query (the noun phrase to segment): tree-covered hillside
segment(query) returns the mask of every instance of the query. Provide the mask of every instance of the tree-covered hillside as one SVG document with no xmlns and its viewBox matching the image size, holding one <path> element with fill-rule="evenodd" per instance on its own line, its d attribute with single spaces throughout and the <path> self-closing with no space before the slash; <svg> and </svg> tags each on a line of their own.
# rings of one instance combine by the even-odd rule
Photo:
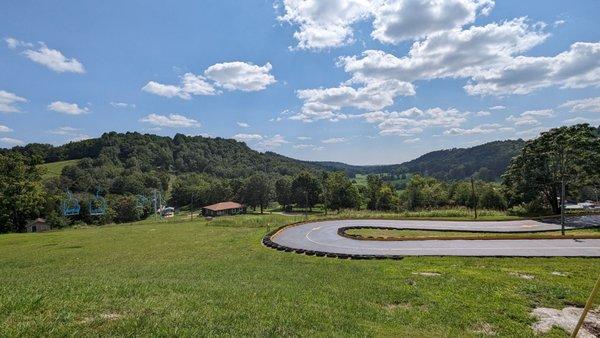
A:
<svg viewBox="0 0 600 338">
<path fill-rule="evenodd" d="M 414 160 L 407 162 L 401 165 L 409 172 L 414 173 L 420 173 L 426 176 L 432 176 L 444 180 L 458 180 L 474 176 L 479 179 L 489 181 L 498 180 L 505 171 L 511 160 L 513 158 L 519 154 L 525 143 L 526 142 L 520 139 L 516 140 L 496 141 L 469 148 L 459 148 L 430 152 Z"/>
</svg>

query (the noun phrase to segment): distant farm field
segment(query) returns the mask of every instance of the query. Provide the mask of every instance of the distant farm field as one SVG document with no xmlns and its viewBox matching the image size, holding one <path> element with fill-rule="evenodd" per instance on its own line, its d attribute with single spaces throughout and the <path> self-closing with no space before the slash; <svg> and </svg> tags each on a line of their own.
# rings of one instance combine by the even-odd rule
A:
<svg viewBox="0 0 600 338">
<path fill-rule="evenodd" d="M 45 173 L 43 174 L 43 178 L 45 179 L 53 177 L 57 177 L 61 175 L 62 170 L 65 166 L 70 165 L 76 164 L 79 160 L 65 160 L 67 161 L 62 161 L 50 163 L 46 163 L 39 166 L 45 169 Z"/>
<path fill-rule="evenodd" d="M 0 235 L 0 336 L 92 336 L 121 335 L 208 336 L 213 335 L 250 336 L 477 336 L 485 332 L 502 336 L 533 336 L 531 310 L 539 306 L 558 308 L 573 305 L 582 306 L 600 272 L 599 260 L 580 258 L 407 258 L 398 261 L 392 260 L 361 261 L 313 257 L 277 251 L 263 247 L 260 242 L 267 229 L 303 219 L 301 216 L 274 215 L 233 216 L 207 221 L 203 219 L 185 220 L 183 216 L 167 221 L 148 220 L 133 224 L 90 227 L 44 233 Z M 547 336 L 566 336 L 563 331 L 554 328 Z M 523 280 L 523 275 L 534 276 Z"/>
</svg>

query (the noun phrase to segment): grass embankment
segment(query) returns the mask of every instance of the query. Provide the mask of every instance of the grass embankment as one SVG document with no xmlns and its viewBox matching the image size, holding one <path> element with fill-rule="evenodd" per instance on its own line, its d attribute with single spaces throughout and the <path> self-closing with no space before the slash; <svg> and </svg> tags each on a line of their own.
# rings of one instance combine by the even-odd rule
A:
<svg viewBox="0 0 600 338">
<path fill-rule="evenodd" d="M 463 239 L 467 240 L 474 239 L 521 239 L 528 238 L 549 239 L 580 238 L 596 238 L 600 239 L 600 228 L 576 229 L 572 229 L 566 230 L 564 237 L 560 231 L 551 231 L 532 233 L 483 233 L 459 231 L 443 231 L 423 230 L 401 229 L 360 228 L 350 228 L 345 231 L 345 234 L 359 239 L 374 240 L 426 240 L 449 239 Z"/>
<path fill-rule="evenodd" d="M 421 219 L 467 221 L 498 221 L 523 219 L 518 216 L 507 215 L 505 211 L 491 210 L 478 210 L 478 218 L 475 220 L 473 211 L 465 208 L 448 208 L 446 209 L 441 209 L 414 211 L 388 212 L 382 212 L 363 210 L 352 210 L 330 211 L 326 214 L 321 210 L 315 210 L 308 213 L 309 219 L 350 219 L 354 218 L 367 219 Z M 299 209 L 289 213 L 284 214 L 296 216 L 304 216 L 303 210 Z"/>
<path fill-rule="evenodd" d="M 34 234 L 0 235 L 0 336 L 84 336 L 127 335 L 205 336 L 209 335 L 260 336 L 474 336 L 487 332 L 503 336 L 532 336 L 530 311 L 537 306 L 560 308 L 570 305 L 583 305 L 600 271 L 599 259 L 569 258 L 512 258 L 408 257 L 402 260 L 342 260 L 285 253 L 263 247 L 259 242 L 266 231 L 265 222 L 273 227 L 303 219 L 281 215 L 245 216 L 185 221 L 180 217 L 165 221 L 145 221 L 132 224 L 85 228 Z M 564 336 L 565 332 L 555 329 L 548 336 Z M 440 276 L 424 276 L 421 272 L 437 272 Z M 526 274 L 534 279 L 519 278 Z"/>
<path fill-rule="evenodd" d="M 46 172 L 42 175 L 43 179 L 47 179 L 60 176 L 63 168 L 68 165 L 77 164 L 75 163 L 79 160 L 65 160 L 67 161 L 62 161 L 50 163 L 41 164 L 40 167 L 44 168 Z"/>
</svg>

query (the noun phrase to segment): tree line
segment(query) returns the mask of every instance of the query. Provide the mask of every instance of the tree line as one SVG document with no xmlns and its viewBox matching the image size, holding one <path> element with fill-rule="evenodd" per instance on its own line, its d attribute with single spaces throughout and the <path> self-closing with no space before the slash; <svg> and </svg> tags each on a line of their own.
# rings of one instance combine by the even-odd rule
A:
<svg viewBox="0 0 600 338">
<path fill-rule="evenodd" d="M 266 157 L 252 158 L 252 151 L 236 159 L 235 151 L 248 149 L 241 143 L 229 140 L 177 136 L 171 141 L 153 135 L 107 133 L 102 138 L 103 146 L 98 148 L 96 157 L 84 157 L 75 164 L 64 167 L 60 176 L 42 180 L 43 168 L 39 166 L 49 154 L 35 147 L 23 147 L 15 151 L 0 151 L 0 232 L 23 231 L 27 220 L 45 216 L 52 227 L 63 227 L 78 221 L 93 224 L 136 221 L 150 215 L 153 209 L 147 204 L 140 206 L 138 195 L 150 196 L 154 190 L 162 192 L 169 204 L 178 207 L 198 207 L 226 200 L 237 200 L 261 212 L 277 203 L 284 210 L 311 209 L 318 205 L 328 210 L 359 209 L 386 211 L 416 210 L 459 206 L 506 210 L 532 215 L 558 213 L 561 192 L 564 184 L 566 200 L 598 200 L 600 186 L 600 128 L 581 124 L 553 129 L 528 142 L 514 158 L 499 183 L 476 179 L 473 186 L 469 180 L 445 180 L 412 173 L 399 188 L 375 173 L 368 176 L 364 184 L 359 184 L 343 171 L 323 171 L 311 166 L 303 166 L 300 161 L 287 163 L 287 158 L 272 153 Z M 67 188 L 79 199 L 82 209 L 80 215 L 68 218 L 61 215 L 60 206 Z M 105 215 L 92 217 L 86 212 L 98 188 L 109 204 Z M 202 155 L 194 155 L 199 147 L 209 149 Z M 188 143 L 194 144 L 194 151 L 185 151 Z M 70 154 L 78 154 L 82 151 L 70 149 Z M 146 141 L 153 145 L 142 146 Z"/>
</svg>

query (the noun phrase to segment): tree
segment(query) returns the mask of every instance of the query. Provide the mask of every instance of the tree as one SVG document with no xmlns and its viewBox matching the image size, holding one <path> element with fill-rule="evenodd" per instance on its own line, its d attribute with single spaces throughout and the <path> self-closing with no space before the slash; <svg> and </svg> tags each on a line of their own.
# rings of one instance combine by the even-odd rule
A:
<svg viewBox="0 0 600 338">
<path fill-rule="evenodd" d="M 406 188 L 405 195 L 407 208 L 412 210 L 420 208 L 426 208 L 437 207 L 448 203 L 448 196 L 447 189 L 443 183 L 432 177 L 424 177 L 418 174 L 412 176 Z"/>
<path fill-rule="evenodd" d="M 378 195 L 381 189 L 383 182 L 380 176 L 371 174 L 367 176 L 368 198 L 367 208 L 370 210 L 377 210 L 378 199 Z"/>
<path fill-rule="evenodd" d="M 292 194 L 292 179 L 288 176 L 283 176 L 276 180 L 275 185 L 275 189 L 276 201 L 282 206 L 285 211 L 289 205 L 293 203 Z"/>
<path fill-rule="evenodd" d="M 398 206 L 399 199 L 393 187 L 388 184 L 383 184 L 377 194 L 377 210 L 381 210 L 386 211 L 394 209 Z"/>
<path fill-rule="evenodd" d="M 136 198 L 133 196 L 121 196 L 116 199 L 111 207 L 114 211 L 114 221 L 118 223 L 123 223 L 137 221 L 141 219 L 143 213 L 143 209 L 138 207 Z"/>
<path fill-rule="evenodd" d="M 503 177 L 503 184 L 511 205 L 522 203 L 528 203 L 537 200 L 540 196 L 556 215 L 560 212 L 559 203 L 562 182 L 568 190 L 576 190 L 586 183 L 590 178 L 597 177 L 600 164 L 600 134 L 599 130 L 586 124 L 579 124 L 572 126 L 556 128 L 541 134 L 537 139 L 527 142 L 520 154 L 512 160 L 510 165 Z"/>
<path fill-rule="evenodd" d="M 360 208 L 360 194 L 358 190 L 347 177 L 344 172 L 335 172 L 329 174 L 326 179 L 324 188 L 325 192 L 325 203 L 328 208 L 339 210 L 343 208 Z"/>
<path fill-rule="evenodd" d="M 506 209 L 506 200 L 499 188 L 491 184 L 487 184 L 479 188 L 479 207 L 486 209 L 491 209 L 502 210 Z"/>
<path fill-rule="evenodd" d="M 273 194 L 273 187 L 270 178 L 265 173 L 257 173 L 247 178 L 241 190 L 242 192 L 242 201 L 253 208 L 260 207 L 260 212 L 263 213 L 264 208 L 268 207 L 269 202 L 272 200 Z"/>
<path fill-rule="evenodd" d="M 5 155 L 0 155 L 0 232 L 4 232 L 13 231 L 20 232 L 24 231 L 27 220 L 40 216 L 43 212 L 45 196 L 41 182 L 41 177 L 42 171 L 37 165 L 41 163 L 40 158 L 36 156 L 28 158 L 16 153 L 12 153 Z"/>
<path fill-rule="evenodd" d="M 303 171 L 296 176 L 292 182 L 293 201 L 300 207 L 309 208 L 310 211 L 318 202 L 322 190 L 320 183 L 318 179 L 308 171 Z"/>
</svg>

